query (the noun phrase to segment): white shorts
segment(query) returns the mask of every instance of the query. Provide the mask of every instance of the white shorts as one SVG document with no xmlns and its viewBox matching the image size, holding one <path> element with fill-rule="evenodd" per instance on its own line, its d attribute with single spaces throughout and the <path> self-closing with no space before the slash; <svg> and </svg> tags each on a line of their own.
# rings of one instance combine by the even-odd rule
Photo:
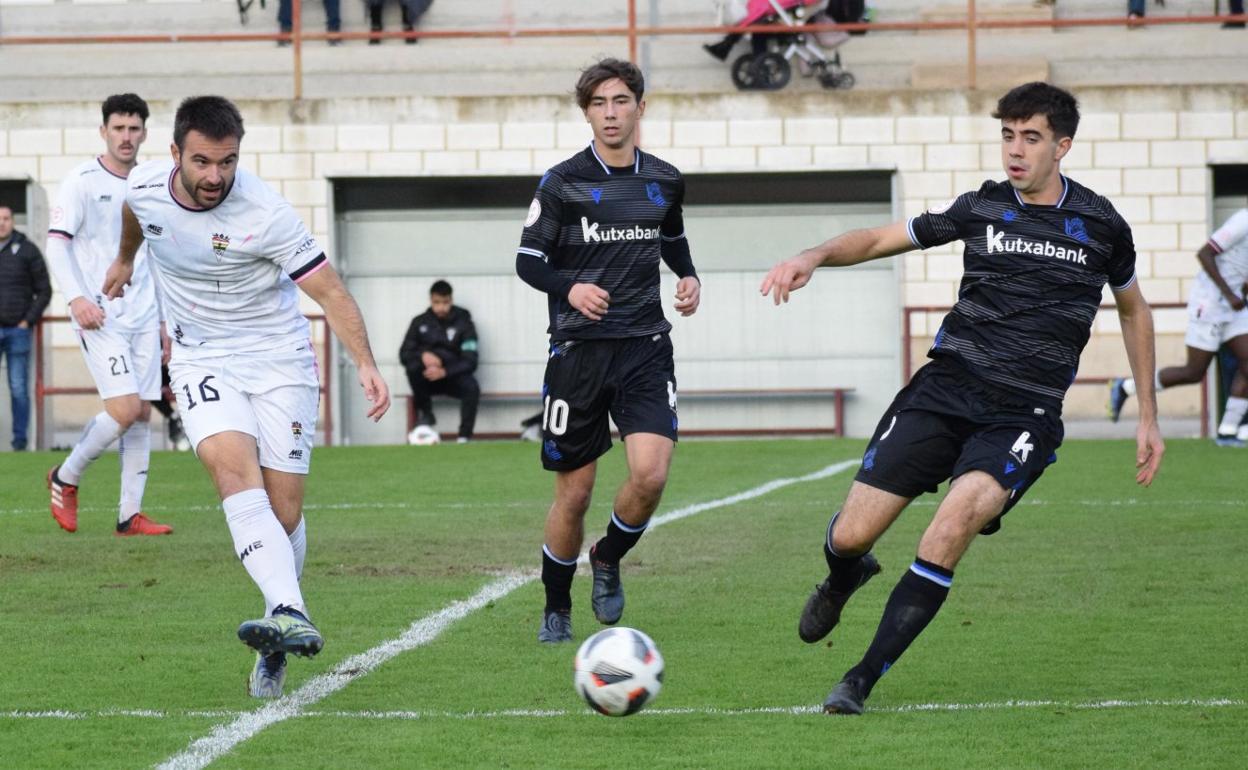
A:
<svg viewBox="0 0 1248 770">
<path fill-rule="evenodd" d="M 315 356 L 310 347 L 302 351 L 228 355 L 192 360 L 174 360 L 170 365 L 171 386 L 177 399 L 185 433 L 194 447 L 210 436 L 227 431 L 238 431 L 257 438 L 260 466 L 291 473 L 308 474 L 319 408 L 319 381 Z"/>
<path fill-rule="evenodd" d="M 1194 295 L 1188 305 L 1189 319 L 1185 340 L 1187 346 L 1208 352 L 1217 352 L 1222 344 L 1234 338 L 1248 334 L 1248 308 L 1238 311 L 1231 311 L 1225 301 L 1220 299 L 1214 303 L 1201 302 Z"/>
<path fill-rule="evenodd" d="M 160 399 L 161 381 L 160 370 L 161 348 L 158 328 L 142 332 L 123 332 L 112 330 L 107 325 L 99 329 L 77 331 L 85 360 L 101 398 L 108 399 L 136 393 L 142 401 Z"/>
</svg>

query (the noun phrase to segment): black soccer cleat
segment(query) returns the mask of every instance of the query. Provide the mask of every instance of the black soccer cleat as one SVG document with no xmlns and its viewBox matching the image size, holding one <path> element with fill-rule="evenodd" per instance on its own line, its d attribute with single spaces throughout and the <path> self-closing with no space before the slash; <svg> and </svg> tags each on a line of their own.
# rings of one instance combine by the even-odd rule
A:
<svg viewBox="0 0 1248 770">
<path fill-rule="evenodd" d="M 606 625 L 613 625 L 619 621 L 622 616 L 625 603 L 625 598 L 620 579 L 620 567 L 618 563 L 614 564 L 597 560 L 594 556 L 594 549 L 590 551 L 590 563 L 593 575 L 592 584 L 591 602 L 594 614 L 598 621 Z"/>
<path fill-rule="evenodd" d="M 847 675 L 833 689 L 824 701 L 823 708 L 826 714 L 835 714 L 860 715 L 864 712 L 864 702 L 869 691 L 859 679 Z"/>
<path fill-rule="evenodd" d="M 547 644 L 555 644 L 573 641 L 573 635 L 570 610 L 545 610 L 544 614 L 543 623 L 538 635 L 538 641 Z"/>
<path fill-rule="evenodd" d="M 857 573 L 852 588 L 846 592 L 835 591 L 831 586 L 832 579 L 831 575 L 818 585 L 807 600 L 799 620 L 799 636 L 805 643 L 813 643 L 822 639 L 830 633 L 839 621 L 842 609 L 850 596 L 870 579 L 881 571 L 880 564 L 869 551 L 859 561 L 856 569 Z"/>
</svg>

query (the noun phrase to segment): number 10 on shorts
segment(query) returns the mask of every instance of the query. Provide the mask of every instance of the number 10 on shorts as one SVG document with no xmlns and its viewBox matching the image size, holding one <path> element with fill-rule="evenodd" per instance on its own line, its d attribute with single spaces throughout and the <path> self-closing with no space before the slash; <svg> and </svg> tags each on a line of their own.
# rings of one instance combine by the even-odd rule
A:
<svg viewBox="0 0 1248 770">
<path fill-rule="evenodd" d="M 557 436 L 561 436 L 566 432 L 570 408 L 567 402 L 561 399 L 552 399 L 548 394 L 544 400 L 542 428 Z"/>
</svg>

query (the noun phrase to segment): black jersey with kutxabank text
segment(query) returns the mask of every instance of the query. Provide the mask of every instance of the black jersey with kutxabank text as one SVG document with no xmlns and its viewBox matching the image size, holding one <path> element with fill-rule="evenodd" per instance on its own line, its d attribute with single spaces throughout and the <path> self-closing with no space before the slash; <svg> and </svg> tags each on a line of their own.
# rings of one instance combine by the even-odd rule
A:
<svg viewBox="0 0 1248 770">
<path fill-rule="evenodd" d="M 682 210 L 685 182 L 676 167 L 637 149 L 632 167 L 609 167 L 591 146 L 548 171 L 541 181 L 527 217 L 517 257 L 517 271 L 526 282 L 548 293 L 550 308 L 550 333 L 552 341 L 579 339 L 621 339 L 668 332 L 671 326 L 663 314 L 660 295 L 660 260 L 665 262 L 682 277 L 694 274 L 684 233 Z M 589 320 L 568 303 L 568 291 L 577 283 L 592 283 L 609 293 L 609 309 L 600 321 Z"/>
<path fill-rule="evenodd" d="M 911 241 L 919 248 L 929 248 L 960 239 L 964 242 L 964 272 L 955 306 L 944 319 L 928 357 L 950 357 L 992 385 L 1058 408 L 1073 379 L 1107 282 L 1116 291 L 1128 288 L 1135 280 L 1135 250 L 1129 226 L 1105 198 L 1063 176 L 1063 192 L 1056 206 L 1025 204 L 1010 183 L 990 181 L 950 202 L 911 219 L 908 224 Z"/>
</svg>

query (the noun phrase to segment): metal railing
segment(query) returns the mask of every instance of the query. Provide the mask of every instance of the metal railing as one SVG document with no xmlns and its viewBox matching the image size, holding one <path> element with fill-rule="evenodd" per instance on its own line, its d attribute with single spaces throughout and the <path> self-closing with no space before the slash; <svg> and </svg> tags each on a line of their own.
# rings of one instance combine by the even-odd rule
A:
<svg viewBox="0 0 1248 770">
<path fill-rule="evenodd" d="M 627 0 L 627 23 L 622 26 L 583 27 L 503 27 L 466 30 L 418 29 L 408 32 L 305 32 L 302 21 L 302 0 L 292 0 L 292 28 L 290 33 L 234 33 L 192 34 L 0 36 L 0 46 L 57 44 L 128 44 L 196 42 L 278 41 L 291 43 L 292 53 L 293 99 L 303 99 L 303 76 L 302 45 L 305 41 L 399 39 L 500 39 L 598 37 L 623 37 L 627 39 L 630 61 L 638 60 L 638 43 L 640 38 L 738 33 L 793 33 L 793 27 L 781 25 L 639 25 L 636 0 Z M 971 89 L 977 88 L 977 35 L 980 30 L 997 30 L 1123 26 L 1134 27 L 1248 22 L 1248 14 L 1129 18 L 1120 16 L 1058 19 L 986 19 L 978 17 L 977 0 L 968 0 L 965 20 L 934 21 L 803 24 L 800 30 L 810 33 L 832 31 L 921 31 L 966 30 L 967 85 Z"/>
<path fill-rule="evenodd" d="M 903 384 L 910 381 L 914 368 L 914 360 L 912 348 L 915 335 L 911 331 L 912 317 L 917 313 L 948 313 L 952 306 L 905 306 L 903 310 L 902 347 L 902 364 Z M 1210 424 L 1209 379 L 1207 372 L 1200 382 L 1200 436 L 1208 439 Z M 1072 385 L 1107 385 L 1113 378 L 1101 376 L 1076 376 Z M 1187 307 L 1186 303 L 1162 302 L 1149 304 L 1152 310 L 1183 309 Z M 1102 311 L 1116 310 L 1114 305 L 1103 305 L 1098 309 Z M 933 337 L 935 335 L 917 335 L 921 338 Z"/>
<path fill-rule="evenodd" d="M 35 446 L 40 449 L 50 449 L 45 400 L 51 397 L 67 395 L 97 395 L 99 391 L 93 386 L 56 386 L 47 383 L 45 373 L 47 369 L 46 352 L 51 345 L 44 339 L 46 330 L 54 323 L 68 323 L 71 319 L 67 316 L 45 316 L 36 324 L 33 335 L 34 393 Z M 331 398 L 332 390 L 332 339 L 327 318 L 323 315 L 307 315 L 307 320 L 320 325 L 322 338 L 321 349 L 321 364 L 317 367 L 320 386 L 321 427 L 325 446 L 332 446 L 334 426 Z"/>
</svg>

